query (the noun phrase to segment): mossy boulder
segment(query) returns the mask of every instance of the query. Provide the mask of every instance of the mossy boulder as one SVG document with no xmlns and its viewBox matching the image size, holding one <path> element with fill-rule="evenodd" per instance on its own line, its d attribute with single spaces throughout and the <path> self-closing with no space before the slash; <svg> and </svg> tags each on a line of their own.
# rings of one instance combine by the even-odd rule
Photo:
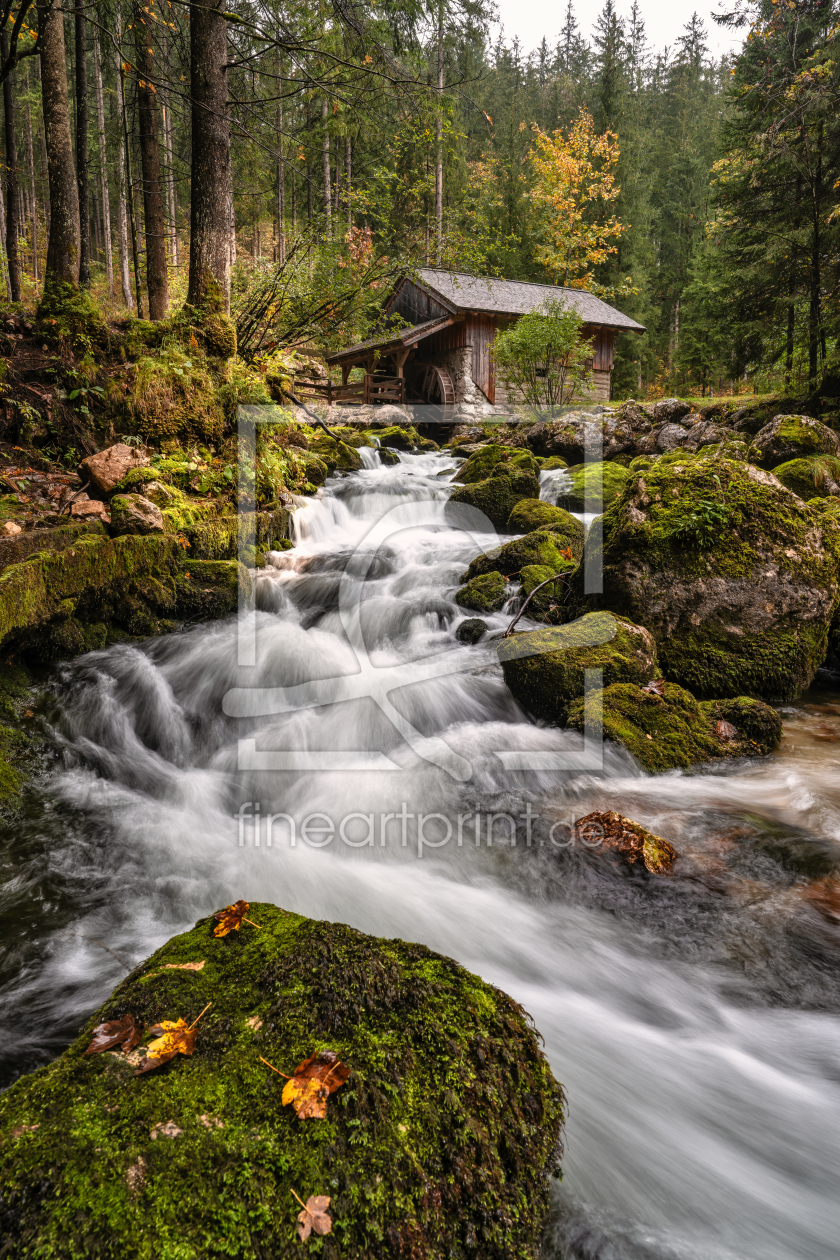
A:
<svg viewBox="0 0 840 1260">
<path fill-rule="evenodd" d="M 628 469 L 614 462 L 593 462 L 574 466 L 568 469 L 568 474 L 571 479 L 572 486 L 558 494 L 558 505 L 568 511 L 601 513 L 606 507 L 620 495 L 630 475 Z"/>
<path fill-rule="evenodd" d="M 485 613 L 497 611 L 502 608 L 507 597 L 508 584 L 500 572 L 493 571 L 473 578 L 455 594 L 455 602 L 462 607 Z"/>
<path fill-rule="evenodd" d="M 498 465 L 491 476 L 480 482 L 458 487 L 453 491 L 448 501 L 448 516 L 457 523 L 458 518 L 457 507 L 453 512 L 449 505 L 465 504 L 483 513 L 498 530 L 504 529 L 514 507 L 523 499 L 537 499 L 539 495 L 539 484 L 537 476 L 531 471 L 514 469 L 507 463 Z"/>
<path fill-rule="evenodd" d="M 727 460 L 691 458 L 678 463 L 659 462 L 645 474 L 632 476 L 621 495 L 591 527 L 585 551 L 593 566 L 603 562 L 603 589 L 600 595 L 583 594 L 583 566 L 573 580 L 569 603 L 571 616 L 599 606 L 649 628 L 657 643 L 660 665 L 666 675 L 702 698 L 750 695 L 767 700 L 793 699 L 809 686 L 825 656 L 829 626 L 839 599 L 840 534 L 832 517 L 801 501 L 770 474 L 750 465 Z"/>
<path fill-rule="evenodd" d="M 655 643 L 646 628 L 604 612 L 593 612 L 572 623 L 554 628 L 513 635 L 502 640 L 497 649 L 506 684 L 519 703 L 536 717 L 555 724 L 564 724 L 569 707 L 584 694 L 586 670 L 601 670 L 601 686 L 622 682 L 645 683 L 658 674 Z"/>
<path fill-rule="evenodd" d="M 164 519 L 160 509 L 154 502 L 139 494 L 115 495 L 110 504 L 111 520 L 111 531 L 114 536 L 128 534 L 144 535 L 164 532 Z"/>
<path fill-rule="evenodd" d="M 533 597 L 527 605 L 525 615 L 536 622 L 553 623 L 563 621 L 562 604 L 565 588 L 565 574 L 558 579 L 554 567 L 541 565 L 527 565 L 522 568 L 520 576 L 522 603 L 533 593 Z"/>
<path fill-rule="evenodd" d="M 568 545 L 573 546 L 573 551 L 582 549 L 586 531 L 582 523 L 564 509 L 538 499 L 525 499 L 516 504 L 508 519 L 507 532 L 517 534 L 529 533 L 538 529 L 547 529 L 569 539 Z"/>
<path fill-rule="evenodd" d="M 540 529 L 523 536 L 479 556 L 472 561 L 461 580 L 468 581 L 481 574 L 496 571 L 507 576 L 518 574 L 526 565 L 539 565 L 551 567 L 553 572 L 571 570 L 582 553 L 582 538 L 571 540 L 550 530 Z M 570 546 L 575 559 L 570 560 L 561 553 Z"/>
<path fill-rule="evenodd" d="M 550 457 L 542 458 L 540 467 L 542 471 L 551 471 L 567 469 L 568 465 L 567 461 L 559 456 L 555 455 Z"/>
<path fill-rule="evenodd" d="M 418 436 L 415 429 L 410 426 L 391 425 L 375 430 L 375 434 L 382 446 L 389 447 L 407 452 L 412 452 L 417 444 Z"/>
<path fill-rule="evenodd" d="M 337 469 L 344 472 L 357 471 L 364 467 L 363 462 L 356 449 L 344 441 L 337 441 L 326 435 L 324 435 L 310 444 L 310 451 L 317 455 L 327 467 L 330 475 Z"/>
<path fill-rule="evenodd" d="M 530 452 L 496 444 L 488 444 L 472 454 L 458 471 L 453 481 L 469 485 L 484 481 L 502 463 L 514 468 L 521 468 L 538 476 L 540 469 L 540 465 Z"/>
<path fill-rule="evenodd" d="M 718 702 L 699 703 L 687 690 L 667 681 L 657 690 L 646 690 L 633 683 L 616 683 L 589 695 L 590 719 L 600 709 L 603 715 L 603 733 L 606 738 L 626 748 L 644 769 L 653 772 L 689 767 L 715 760 L 767 754 L 778 743 L 781 735 L 781 720 L 769 706 L 748 698 L 737 698 L 738 712 L 745 715 L 745 730 L 719 715 L 722 711 Z M 586 702 L 582 697 L 569 705 L 565 721 L 569 727 L 583 731 L 586 720 Z M 749 731 L 766 735 L 764 740 L 754 739 Z"/>
<path fill-rule="evenodd" d="M 773 475 L 787 488 L 804 500 L 833 496 L 840 496 L 840 459 L 830 455 L 818 455 L 788 461 L 774 468 Z"/>
<path fill-rule="evenodd" d="M 811 417 L 802 415 L 777 415 L 755 434 L 750 450 L 749 459 L 763 468 L 770 469 L 789 461 L 815 455 L 837 455 L 840 448 L 840 437 L 831 429 Z"/>
<path fill-rule="evenodd" d="M 303 1254 L 295 1228 L 299 1197 L 328 1195 L 332 1234 L 307 1244 L 314 1253 L 354 1260 L 387 1257 L 535 1260 L 548 1203 L 549 1177 L 557 1174 L 564 1101 L 525 1012 L 505 994 L 425 946 L 371 937 L 344 925 L 310 920 L 268 904 L 252 904 L 248 915 L 257 923 L 216 940 L 210 918 L 171 940 L 129 976 L 90 1018 L 78 1039 L 57 1061 L 17 1081 L 1 1098 L 0 1251 L 16 1257 L 150 1256 L 290 1260 Z M 211 1003 L 199 1022 L 194 1052 L 137 1077 L 138 1053 L 107 1052 L 84 1057 L 95 1025 L 129 1015 L 147 1031 L 160 1020 L 193 1020 Z M 350 1069 L 349 1079 L 327 1099 L 325 1119 L 300 1119 L 281 1100 L 284 1082 L 263 1060 L 285 1073 L 321 1049 L 333 1051 Z M 202 971 L 176 970 L 201 960 Z"/>
</svg>

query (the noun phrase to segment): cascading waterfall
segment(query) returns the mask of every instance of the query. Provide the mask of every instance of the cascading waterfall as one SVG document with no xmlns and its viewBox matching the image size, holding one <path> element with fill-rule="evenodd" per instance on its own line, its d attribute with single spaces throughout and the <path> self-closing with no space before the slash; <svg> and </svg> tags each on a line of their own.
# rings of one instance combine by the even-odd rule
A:
<svg viewBox="0 0 840 1260">
<path fill-rule="evenodd" d="M 623 751 L 607 746 L 602 771 L 508 770 L 500 752 L 580 754 L 581 736 L 529 723 L 504 686 L 490 636 L 472 648 L 457 644 L 453 630 L 465 615 L 452 598 L 469 559 L 498 540 L 453 529 L 445 513 L 452 457 L 406 454 L 386 468 L 371 447 L 360 472 L 328 483 L 294 518 L 295 549 L 273 555 L 256 581 L 256 612 L 240 621 L 202 626 L 138 646 L 114 646 L 61 667 L 44 714 L 64 759 L 44 786 L 40 811 L 22 820 L 9 840 L 1 902 L 7 947 L 0 980 L 6 1031 L 0 1044 L 6 1080 L 57 1053 L 123 973 L 113 954 L 133 966 L 174 933 L 231 899 L 267 900 L 381 935 L 417 940 L 453 957 L 510 993 L 532 1014 L 569 1100 L 564 1184 L 557 1190 L 545 1255 L 590 1260 L 828 1260 L 837 1255 L 840 1110 L 838 932 L 803 897 L 811 865 L 834 856 L 840 835 L 840 794 L 831 744 L 840 737 L 840 703 L 819 695 L 787 708 L 785 744 L 776 756 L 714 773 L 643 776 Z M 692 863 L 690 878 L 647 880 L 563 843 L 565 823 L 597 808 L 616 808 L 670 839 Z M 502 632 L 510 613 L 487 616 L 491 632 Z M 543 474 L 543 497 L 557 494 L 557 476 Z"/>
</svg>

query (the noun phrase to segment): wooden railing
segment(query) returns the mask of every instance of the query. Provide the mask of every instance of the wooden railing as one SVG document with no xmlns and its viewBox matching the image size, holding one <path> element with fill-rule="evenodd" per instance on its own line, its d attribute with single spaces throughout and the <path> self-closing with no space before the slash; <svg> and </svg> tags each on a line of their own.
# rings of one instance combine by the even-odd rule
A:
<svg viewBox="0 0 840 1260">
<path fill-rule="evenodd" d="M 325 382 L 302 381 L 296 382 L 295 393 L 300 399 L 323 400 L 330 404 L 338 402 L 365 403 L 405 403 L 405 380 L 400 377 L 387 378 L 367 374 L 363 381 L 340 385 L 329 381 Z"/>
</svg>

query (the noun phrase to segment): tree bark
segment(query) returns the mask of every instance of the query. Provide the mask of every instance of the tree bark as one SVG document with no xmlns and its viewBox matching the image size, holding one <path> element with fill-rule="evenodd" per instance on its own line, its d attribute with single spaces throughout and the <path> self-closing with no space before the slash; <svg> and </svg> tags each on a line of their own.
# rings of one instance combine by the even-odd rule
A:
<svg viewBox="0 0 840 1260">
<path fill-rule="evenodd" d="M 435 254 L 437 267 L 442 264 L 443 234 L 443 120 L 442 116 L 444 77 L 444 9 L 442 0 L 439 0 L 438 15 L 437 68 L 437 83 L 438 93 L 436 127 L 435 209 L 436 242 Z"/>
<path fill-rule="evenodd" d="M 2 277 L 6 290 L 8 300 L 11 301 L 11 294 L 5 250 L 6 228 L 5 200 L 3 190 L 4 179 L 0 179 L 0 271 L 2 271 Z"/>
<path fill-rule="evenodd" d="M 32 230 L 33 277 L 37 288 L 39 277 L 38 242 L 37 201 L 35 178 L 35 166 L 31 110 L 28 94 L 30 81 L 27 61 L 27 73 L 26 77 L 27 93 L 25 108 L 25 137 L 26 143 Z"/>
<path fill-rule="evenodd" d="M 99 32 L 95 32 L 93 44 L 97 123 L 100 172 L 100 189 L 101 209 L 104 239 L 103 243 L 109 294 L 114 295 L 114 277 L 108 177 L 108 167 L 104 107 L 101 54 L 99 38 Z"/>
<path fill-rule="evenodd" d="M 192 118 L 191 197 L 191 230 L 188 302 L 196 306 L 206 299 L 212 286 L 218 286 L 226 311 L 230 310 L 230 265 L 231 257 L 230 224 L 232 209 L 228 96 L 225 66 L 227 58 L 227 30 L 222 0 L 208 0 L 204 6 L 190 8 Z"/>
<path fill-rule="evenodd" d="M 149 45 L 150 35 L 142 17 L 142 9 L 137 5 L 134 19 L 138 76 L 138 92 L 140 143 L 143 183 L 144 218 L 146 250 L 147 286 L 150 319 L 156 321 L 166 318 L 169 298 L 166 246 L 166 228 L 163 209 L 158 124 L 157 97 L 151 81 L 154 75 L 153 53 Z"/>
<path fill-rule="evenodd" d="M 89 170 L 88 135 L 86 37 L 86 19 L 82 8 L 78 7 L 75 12 L 75 75 L 76 97 L 76 158 L 80 223 L 80 261 L 79 282 L 82 287 L 89 288 L 91 280 L 90 251 Z"/>
<path fill-rule="evenodd" d="M 277 262 L 282 265 L 285 261 L 285 172 L 283 134 L 284 120 L 283 116 L 282 81 L 278 79 L 277 132 L 277 149 L 278 153 L 277 164 Z"/>
<path fill-rule="evenodd" d="M 171 245 L 171 258 L 173 267 L 177 269 L 180 264 L 180 255 L 176 216 L 177 214 L 174 172 L 174 155 L 173 128 L 171 106 L 165 103 L 162 107 L 162 114 L 164 149 L 167 166 L 165 183 Z"/>
<path fill-rule="evenodd" d="M 322 141 L 323 153 L 323 180 L 324 206 L 327 235 L 331 234 L 332 218 L 330 163 L 330 141 L 328 127 L 328 100 L 324 97 L 321 110 L 323 133 Z"/>
<path fill-rule="evenodd" d="M 345 148 L 345 156 L 347 199 L 347 227 L 349 233 L 352 229 L 352 211 L 351 207 L 352 187 L 352 147 L 349 132 L 346 137 Z"/>
<path fill-rule="evenodd" d="M 51 8 L 45 3 L 39 4 L 39 19 L 43 29 L 41 59 L 42 97 L 47 156 L 50 205 L 50 219 L 45 281 L 45 287 L 52 282 L 78 285 L 80 260 L 80 219 L 78 189 L 72 149 L 62 0 L 55 0 Z"/>
<path fill-rule="evenodd" d="M 20 264 L 18 248 L 20 229 L 20 207 L 17 168 L 17 158 L 15 124 L 15 103 L 11 74 L 3 82 L 6 163 L 6 249 L 11 297 L 12 302 L 21 301 L 20 274 Z M 0 40 L 3 62 L 9 57 L 8 34 L 4 27 Z"/>
<path fill-rule="evenodd" d="M 115 33 L 118 46 L 116 80 L 116 133 L 118 137 L 117 148 L 117 230 L 120 276 L 123 299 L 129 311 L 133 310 L 135 305 L 131 290 L 129 262 L 128 223 L 126 193 L 126 153 L 124 135 L 124 100 L 122 79 L 120 46 L 121 38 L 121 17 L 118 6 L 116 16 Z"/>
</svg>

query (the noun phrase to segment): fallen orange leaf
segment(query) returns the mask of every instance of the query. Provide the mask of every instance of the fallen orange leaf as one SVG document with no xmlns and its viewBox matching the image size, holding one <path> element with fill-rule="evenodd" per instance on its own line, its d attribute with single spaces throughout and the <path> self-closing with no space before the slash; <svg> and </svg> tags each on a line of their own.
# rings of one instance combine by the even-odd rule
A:
<svg viewBox="0 0 840 1260">
<path fill-rule="evenodd" d="M 209 1003 L 189 1027 L 185 1020 L 163 1021 L 149 1030 L 155 1038 L 148 1046 L 146 1057 L 141 1065 L 135 1072 L 135 1076 L 151 1071 L 171 1060 L 178 1054 L 191 1055 L 194 1051 L 197 1034 L 195 1025 L 212 1003 Z"/>
<path fill-rule="evenodd" d="M 213 931 L 214 937 L 223 937 L 233 930 L 239 930 L 242 923 L 245 922 L 258 928 L 262 926 L 245 917 L 249 908 L 249 903 L 243 900 L 239 900 L 213 916 L 217 924 Z"/>
<path fill-rule="evenodd" d="M 299 1064 L 283 1089 L 282 1098 L 283 1105 L 291 1104 L 300 1119 L 313 1118 L 325 1118 L 328 1096 L 346 1082 L 352 1071 L 331 1050 L 317 1052 Z"/>
</svg>

